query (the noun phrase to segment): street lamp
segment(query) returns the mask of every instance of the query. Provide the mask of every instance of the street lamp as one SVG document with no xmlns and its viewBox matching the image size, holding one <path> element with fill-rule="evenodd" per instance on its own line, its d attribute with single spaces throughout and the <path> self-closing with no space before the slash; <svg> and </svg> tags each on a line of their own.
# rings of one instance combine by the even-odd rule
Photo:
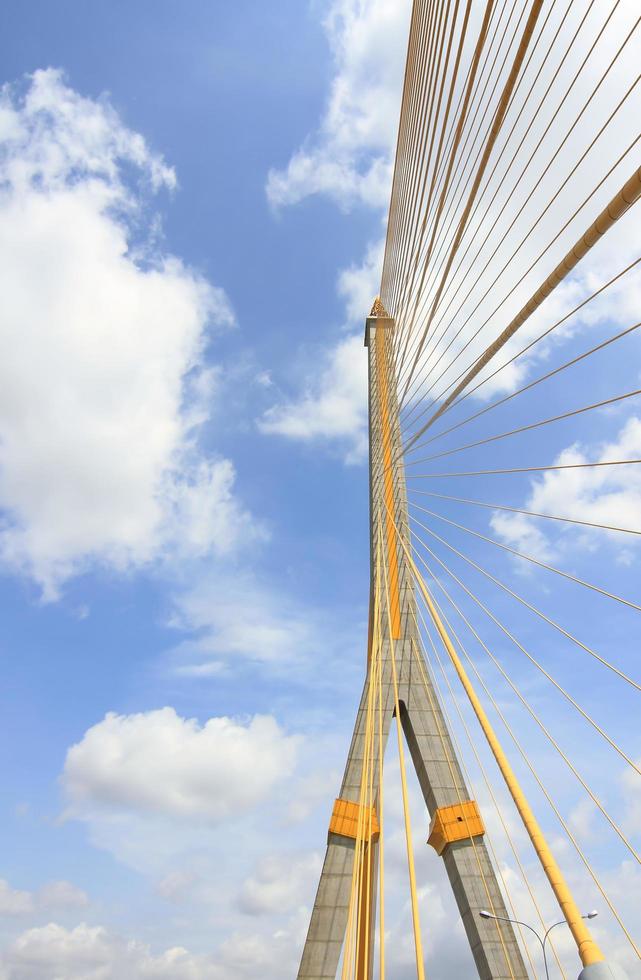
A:
<svg viewBox="0 0 641 980">
<path fill-rule="evenodd" d="M 546 954 L 546 942 L 551 931 L 559 925 L 567 924 L 566 920 L 564 919 L 554 923 L 547 929 L 542 939 L 538 932 L 531 926 L 524 922 L 507 917 L 496 915 L 486 910 L 481 910 L 478 915 L 484 919 L 491 919 L 499 921 L 504 921 L 519 925 L 528 929 L 535 935 L 542 947 L 544 966 L 547 980 L 549 980 L 549 973 Z M 593 919 L 598 915 L 598 911 L 593 910 L 581 916 L 583 919 Z"/>
</svg>

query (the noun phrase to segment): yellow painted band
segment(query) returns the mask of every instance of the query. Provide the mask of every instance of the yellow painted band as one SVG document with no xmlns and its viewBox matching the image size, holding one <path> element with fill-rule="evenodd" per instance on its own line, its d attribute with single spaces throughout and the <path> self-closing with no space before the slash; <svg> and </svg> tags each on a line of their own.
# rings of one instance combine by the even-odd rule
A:
<svg viewBox="0 0 641 980">
<path fill-rule="evenodd" d="M 388 371 L 386 341 L 384 328 L 378 326 L 375 330 L 375 344 L 377 375 L 377 386 L 379 401 L 383 456 L 384 497 L 386 509 L 385 525 L 389 578 L 391 635 L 393 639 L 400 639 L 401 635 L 399 572 L 395 525 L 393 515 L 395 511 L 394 482 L 394 472 L 392 464 L 392 436 L 390 420 Z"/>
</svg>

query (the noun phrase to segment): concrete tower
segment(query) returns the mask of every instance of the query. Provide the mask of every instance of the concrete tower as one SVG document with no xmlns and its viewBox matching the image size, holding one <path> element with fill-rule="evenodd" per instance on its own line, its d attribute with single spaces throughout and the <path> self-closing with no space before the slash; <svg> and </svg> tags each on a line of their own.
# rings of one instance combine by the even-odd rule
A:
<svg viewBox="0 0 641 980">
<path fill-rule="evenodd" d="M 489 907 L 498 917 L 508 915 L 483 838 L 483 823 L 475 801 L 471 800 L 418 640 L 416 624 L 416 604 L 411 570 L 396 529 L 407 535 L 407 503 L 395 374 L 392 359 L 393 322 L 377 299 L 366 323 L 365 344 L 368 350 L 369 378 L 370 499 L 372 577 L 379 548 L 385 555 L 389 583 L 391 632 L 398 679 L 402 727 L 431 821 L 429 841 L 443 859 L 481 980 L 526 980 L 528 975 L 510 923 L 480 918 L 479 911 Z M 327 849 L 297 980 L 335 980 L 346 930 L 355 853 L 356 824 L 358 817 L 370 675 L 368 670 L 339 796 L 329 826 Z M 390 657 L 390 627 L 383 616 L 382 639 L 382 716 L 383 746 L 386 741 L 395 706 Z M 369 980 L 373 973 L 373 939 L 367 949 L 363 943 L 358 965 L 359 980 Z M 378 839 L 374 832 L 365 847 L 364 861 L 377 868 Z M 376 873 L 362 877 L 371 882 L 370 907 L 375 908 Z M 377 757 L 374 762 L 374 799 L 378 791 Z"/>
</svg>

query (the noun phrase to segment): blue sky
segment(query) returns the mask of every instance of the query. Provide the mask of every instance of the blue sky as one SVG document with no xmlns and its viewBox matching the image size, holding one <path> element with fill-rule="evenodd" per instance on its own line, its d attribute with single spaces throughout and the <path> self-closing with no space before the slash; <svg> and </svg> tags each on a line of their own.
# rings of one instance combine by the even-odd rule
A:
<svg viewBox="0 0 641 980">
<path fill-rule="evenodd" d="M 3 93 L 0 108 L 0 264 L 5 302 L 0 328 L 9 357 L 0 374 L 0 652 L 3 660 L 0 920 L 1 980 L 49 980 L 54 965 L 64 980 L 231 978 L 293 976 L 319 869 L 327 816 L 336 791 L 363 676 L 369 579 L 363 318 L 377 288 L 410 5 L 339 0 L 306 4 L 80 3 L 9 5 L 0 13 Z M 431 526 L 633 675 L 640 636 L 634 613 L 576 589 L 433 519 Z M 612 536 L 585 537 L 414 495 L 413 501 L 626 596 L 639 572 L 636 545 L 623 550 Z M 564 642 L 456 560 L 451 565 L 638 759 L 641 752 L 633 697 L 589 663 L 579 671 Z M 504 634 L 481 620 L 484 637 L 573 752 L 635 835 L 639 786 L 515 655 Z M 472 450 L 443 460 L 443 469 L 525 465 L 571 451 L 591 460 L 640 446 L 639 420 L 626 405 L 485 454 Z M 640 527 L 641 489 L 637 480 L 582 484 L 518 477 L 497 485 L 480 480 L 430 482 L 433 491 L 546 510 L 572 498 L 587 520 L 609 514 Z M 577 369 L 564 387 L 541 390 L 448 437 L 447 448 L 638 385 L 638 338 L 632 337 L 593 366 Z M 630 917 L 638 870 L 616 844 L 601 845 L 594 816 L 500 681 L 493 688 L 517 726 Z M 419 869 L 434 977 L 470 969 L 465 952 L 450 948 L 452 905 L 438 860 L 418 843 Z M 565 360 L 630 322 L 640 293 L 636 279 L 563 335 L 560 356 Z M 628 220 L 617 256 L 608 246 L 542 315 L 539 326 L 635 256 L 639 236 Z M 399 896 L 392 925 L 398 979 L 411 975 L 407 909 Z M 391 802 L 390 881 L 400 896 L 403 873 L 399 804 Z M 592 884 L 573 869 L 582 903 L 598 904 Z M 552 346 L 523 369 L 528 380 L 545 370 Z M 551 817 L 543 816 L 562 856 L 576 869 Z M 427 822 L 414 786 L 415 821 Z M 619 950 L 610 922 L 602 934 Z"/>
</svg>

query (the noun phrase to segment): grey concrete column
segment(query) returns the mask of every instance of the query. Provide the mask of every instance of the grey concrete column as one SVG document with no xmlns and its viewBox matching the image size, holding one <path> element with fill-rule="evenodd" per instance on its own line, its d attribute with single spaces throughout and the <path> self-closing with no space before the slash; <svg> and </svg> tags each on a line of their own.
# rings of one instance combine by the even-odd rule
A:
<svg viewBox="0 0 641 980">
<path fill-rule="evenodd" d="M 352 839 L 329 833 L 326 853 L 298 974 L 298 980 L 335 980 L 337 968 L 346 931 L 356 843 Z M 363 764 L 369 685 L 369 676 L 364 686 L 339 797 L 354 802 L 359 802 Z M 383 712 L 384 729 L 383 733 L 384 745 L 389 731 L 390 709 L 388 704 Z M 374 798 L 378 790 L 378 745 L 376 745 L 374 760 Z M 377 867 L 378 843 L 370 842 L 373 851 L 373 868 Z M 376 889 L 374 879 L 372 915 L 375 911 Z"/>
<path fill-rule="evenodd" d="M 470 797 L 421 647 L 416 622 L 417 612 L 413 576 L 402 545 L 396 541 L 401 635 L 392 641 L 384 612 L 382 616 L 382 708 L 383 750 L 387 739 L 395 705 L 391 655 L 393 642 L 403 729 L 426 805 L 425 837 L 430 816 L 439 808 L 467 801 Z M 481 919 L 478 912 L 487 907 L 498 916 L 508 917 L 504 902 L 483 838 L 479 837 L 450 843 L 442 853 L 445 866 L 481 980 L 527 980 L 527 973 L 511 923 Z M 379 368 L 376 344 L 376 331 L 383 331 L 387 354 L 386 386 L 391 432 L 394 522 L 408 544 L 408 514 L 395 376 L 392 365 L 391 340 L 394 323 L 387 315 L 369 316 L 366 331 L 369 373 L 370 506 L 372 585 L 379 546 L 387 556 L 388 540 L 383 526 L 386 512 Z M 354 841 L 330 833 L 326 855 L 298 975 L 299 980 L 334 980 L 346 929 L 355 850 Z M 339 797 L 355 802 L 359 800 L 363 767 L 369 675 L 362 695 Z M 378 789 L 378 740 L 374 739 L 374 799 Z M 378 729 L 378 707 L 376 703 L 374 723 Z"/>
</svg>

